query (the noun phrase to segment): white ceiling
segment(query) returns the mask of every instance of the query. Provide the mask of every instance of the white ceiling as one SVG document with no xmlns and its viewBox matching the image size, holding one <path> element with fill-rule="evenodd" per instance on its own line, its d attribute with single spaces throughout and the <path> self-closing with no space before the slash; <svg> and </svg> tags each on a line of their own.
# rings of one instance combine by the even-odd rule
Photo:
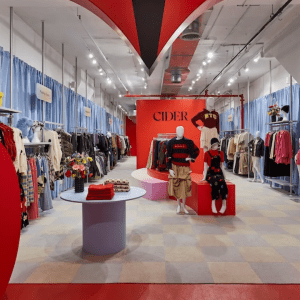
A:
<svg viewBox="0 0 300 300">
<path fill-rule="evenodd" d="M 26 23 L 38 33 L 41 34 L 41 20 L 45 20 L 45 40 L 60 53 L 61 51 L 61 43 L 65 43 L 65 56 L 68 61 L 75 64 L 75 57 L 78 57 L 78 66 L 84 70 L 88 70 L 88 74 L 95 79 L 96 86 L 100 85 L 110 93 L 116 95 L 120 92 L 124 94 L 125 90 L 110 67 L 110 64 L 131 94 L 160 94 L 165 67 L 165 58 L 160 62 L 150 77 L 142 70 L 135 56 L 130 53 L 129 48 L 121 38 L 105 23 L 92 13 L 68 0 L 0 0 L 0 6 L 13 6 L 17 15 L 23 19 Z M 274 7 L 274 12 L 287 1 L 284 0 L 225 0 L 214 7 L 190 65 L 190 75 L 181 90 L 181 94 L 194 94 L 203 90 L 206 85 L 217 75 L 226 64 L 243 46 L 227 46 L 223 44 L 244 44 L 267 22 L 272 12 L 272 3 Z M 240 78 L 230 88 L 236 88 L 237 83 L 244 84 L 249 78 L 253 81 L 268 72 L 271 59 L 273 68 L 279 64 L 274 58 L 263 58 L 256 65 L 252 60 L 248 65 L 251 70 L 247 73 L 242 69 Z M 228 80 L 254 56 L 259 52 L 263 45 L 255 45 L 218 81 L 210 87 L 210 91 L 223 90 L 228 89 L 227 84 Z M 105 78 L 100 76 L 98 71 L 88 58 L 88 48 L 96 55 L 97 59 L 117 88 L 113 88 L 107 84 Z M 195 85 L 192 91 L 187 91 L 202 65 L 203 60 L 209 51 L 213 51 L 215 55 L 210 64 L 205 68 L 201 78 Z M 135 100 L 129 99 L 122 99 L 123 104 L 133 104 Z M 262 43 L 271 37 L 262 35 L 258 42 Z M 100 54 L 97 47 L 103 52 L 109 63 L 108 65 Z M 81 14 L 82 22 L 87 31 L 85 31 L 78 18 L 77 13 Z M 292 5 L 300 5 L 300 0 L 294 0 Z M 145 91 L 143 77 L 148 83 L 148 87 Z M 280 17 L 284 22 L 288 22 L 284 15 Z"/>
</svg>

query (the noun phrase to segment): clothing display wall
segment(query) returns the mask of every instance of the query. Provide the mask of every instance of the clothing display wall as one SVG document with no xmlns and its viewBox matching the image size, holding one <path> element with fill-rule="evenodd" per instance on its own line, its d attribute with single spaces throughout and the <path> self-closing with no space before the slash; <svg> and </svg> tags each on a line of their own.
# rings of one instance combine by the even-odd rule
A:
<svg viewBox="0 0 300 300">
<path fill-rule="evenodd" d="M 248 125 L 248 103 L 244 104 L 244 128 L 249 128 L 251 132 L 254 136 L 256 131 L 260 131 L 260 136 L 264 139 L 266 135 L 270 130 L 270 128 L 267 124 L 271 121 L 267 113 L 269 106 L 277 103 L 280 108 L 285 105 L 289 105 L 290 97 L 290 87 L 287 87 L 271 94 L 260 98 L 250 101 L 250 122 Z M 240 106 L 235 109 L 231 108 L 225 112 L 220 114 L 220 130 L 233 130 L 241 127 L 241 108 Z M 293 96 L 292 108 L 290 112 L 292 120 L 300 120 L 300 85 L 295 83 L 292 87 L 292 98 Z M 293 124 L 293 132 L 292 141 L 293 153 L 294 155 L 299 151 L 298 141 L 300 137 L 300 122 L 298 122 Z M 293 162 L 292 169 L 293 167 L 293 183 L 298 186 L 298 195 L 300 194 L 299 177 L 298 171 Z M 260 164 L 261 170 L 264 170 L 264 159 L 261 159 Z M 233 116 L 233 122 L 228 122 L 228 117 L 231 113 Z M 290 177 L 280 177 L 280 179 L 288 180 Z M 284 188 L 287 190 L 290 188 L 286 187 Z"/>
</svg>

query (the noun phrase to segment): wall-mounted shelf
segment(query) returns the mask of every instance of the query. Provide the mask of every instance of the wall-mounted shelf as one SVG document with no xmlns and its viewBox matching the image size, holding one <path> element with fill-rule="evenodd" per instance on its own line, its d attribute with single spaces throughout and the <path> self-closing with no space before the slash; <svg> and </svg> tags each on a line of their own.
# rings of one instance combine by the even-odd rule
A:
<svg viewBox="0 0 300 300">
<path fill-rule="evenodd" d="M 13 122 L 13 114 L 20 113 L 22 112 L 20 111 L 19 111 L 12 109 L 1 107 L 0 108 L 0 116 L 4 117 L 8 117 L 8 125 L 11 126 L 12 126 Z"/>
</svg>

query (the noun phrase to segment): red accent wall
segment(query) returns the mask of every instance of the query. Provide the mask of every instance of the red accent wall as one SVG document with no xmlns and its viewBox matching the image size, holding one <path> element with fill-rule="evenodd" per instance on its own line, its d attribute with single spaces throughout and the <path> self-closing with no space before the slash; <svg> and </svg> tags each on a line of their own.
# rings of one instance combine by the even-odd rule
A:
<svg viewBox="0 0 300 300">
<path fill-rule="evenodd" d="M 131 154 L 132 156 L 136 156 L 137 154 L 137 148 L 136 131 L 136 124 L 131 120 L 127 117 L 126 118 L 126 134 L 129 138 L 131 146 L 132 146 L 131 150 Z"/>
<path fill-rule="evenodd" d="M 200 148 L 200 131 L 192 124 L 191 120 L 194 116 L 205 108 L 205 100 L 189 100 L 137 100 L 137 131 L 137 169 L 145 168 L 147 163 L 151 143 L 152 139 L 160 133 L 176 133 L 176 128 L 179 126 L 183 126 L 185 130 L 184 136 L 189 139 L 193 140 L 195 144 L 199 147 L 200 153 L 195 163 L 191 163 L 191 168 L 194 173 L 202 174 L 204 166 L 204 157 L 203 152 Z M 157 121 L 153 118 L 162 119 L 162 113 L 168 113 L 168 120 L 161 121 Z M 187 117 L 182 120 L 182 118 L 181 112 Z M 176 114 L 176 120 L 174 120 L 174 111 Z M 172 118 L 171 112 L 173 115 L 173 121 Z"/>
</svg>

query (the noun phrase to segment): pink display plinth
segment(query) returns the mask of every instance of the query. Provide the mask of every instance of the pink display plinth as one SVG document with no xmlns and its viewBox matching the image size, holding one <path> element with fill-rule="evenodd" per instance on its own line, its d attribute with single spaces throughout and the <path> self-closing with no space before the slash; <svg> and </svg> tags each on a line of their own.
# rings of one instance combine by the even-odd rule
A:
<svg viewBox="0 0 300 300">
<path fill-rule="evenodd" d="M 146 195 L 143 197 L 150 200 L 160 200 L 167 199 L 168 197 L 168 183 L 169 182 L 160 180 L 153 178 L 148 178 L 140 181 L 140 187 L 146 190 Z"/>
</svg>

